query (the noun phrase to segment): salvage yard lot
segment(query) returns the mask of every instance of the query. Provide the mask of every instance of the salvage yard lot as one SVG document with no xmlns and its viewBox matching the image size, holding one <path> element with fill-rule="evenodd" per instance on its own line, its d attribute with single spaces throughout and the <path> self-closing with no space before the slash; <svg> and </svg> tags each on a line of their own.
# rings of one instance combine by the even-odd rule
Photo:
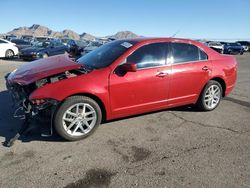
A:
<svg viewBox="0 0 250 188">
<path fill-rule="evenodd" d="M 232 94 L 223 100 L 218 108 L 211 112 L 197 112 L 194 108 L 182 107 L 109 122 L 101 125 L 94 134 L 84 140 L 73 142 L 65 142 L 56 135 L 46 138 L 39 136 L 39 129 L 34 129 L 31 134 L 18 140 L 12 148 L 0 147 L 0 187 L 92 187 L 215 187 L 250 187 L 250 83 L 250 54 L 246 53 L 242 56 L 237 56 L 239 67 L 237 85 Z M 13 135 L 20 125 L 20 120 L 12 118 L 13 112 L 10 99 L 5 87 L 4 75 L 20 66 L 24 62 L 0 60 L 0 142 Z M 49 126 L 49 121 L 35 122 L 45 126 Z"/>
</svg>

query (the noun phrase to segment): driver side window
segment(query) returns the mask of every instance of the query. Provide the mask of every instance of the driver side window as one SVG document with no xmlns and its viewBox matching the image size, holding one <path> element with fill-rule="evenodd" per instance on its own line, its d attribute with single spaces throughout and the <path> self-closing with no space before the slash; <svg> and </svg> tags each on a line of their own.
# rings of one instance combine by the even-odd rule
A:
<svg viewBox="0 0 250 188">
<path fill-rule="evenodd" d="M 127 58 L 127 62 L 136 64 L 137 69 L 140 69 L 152 67 L 162 66 L 166 64 L 166 59 L 167 43 L 152 43 L 154 44 L 150 44 L 143 46 L 137 50 Z"/>
</svg>

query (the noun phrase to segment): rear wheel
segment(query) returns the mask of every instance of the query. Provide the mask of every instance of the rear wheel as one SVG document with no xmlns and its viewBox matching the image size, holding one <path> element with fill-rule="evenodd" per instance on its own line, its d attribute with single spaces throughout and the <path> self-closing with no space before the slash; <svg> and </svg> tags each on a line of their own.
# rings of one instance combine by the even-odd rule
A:
<svg viewBox="0 0 250 188">
<path fill-rule="evenodd" d="M 8 49 L 5 53 L 5 57 L 9 59 L 13 58 L 14 56 L 14 52 L 12 50 Z"/>
<path fill-rule="evenodd" d="M 223 91 L 221 86 L 220 83 L 214 80 L 210 80 L 205 87 L 200 95 L 199 99 L 197 103 L 198 108 L 204 111 L 211 111 L 215 109 L 219 104 L 221 100 Z"/>
<path fill-rule="evenodd" d="M 55 115 L 54 121 L 54 125 L 57 132 L 60 136 L 67 140 L 73 141 L 82 139 L 90 135 L 98 126 L 101 122 L 102 116 L 101 110 L 98 104 L 92 99 L 88 97 L 82 96 L 74 96 L 69 98 L 60 106 Z"/>
</svg>

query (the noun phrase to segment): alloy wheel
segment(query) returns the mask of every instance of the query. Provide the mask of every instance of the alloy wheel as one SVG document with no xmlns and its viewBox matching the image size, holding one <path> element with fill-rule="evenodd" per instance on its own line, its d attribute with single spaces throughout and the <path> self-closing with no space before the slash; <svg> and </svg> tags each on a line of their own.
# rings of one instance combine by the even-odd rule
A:
<svg viewBox="0 0 250 188">
<path fill-rule="evenodd" d="M 90 104 L 84 103 L 78 103 L 69 107 L 65 112 L 62 119 L 63 127 L 68 134 L 72 136 L 82 136 L 90 132 L 94 127 L 96 123 L 97 119 L 97 114 L 95 110 Z"/>
<path fill-rule="evenodd" d="M 207 108 L 212 109 L 216 107 L 220 101 L 221 97 L 221 90 L 219 86 L 217 85 L 211 85 L 207 90 L 205 93 L 204 100 L 204 102 L 207 107 Z"/>
</svg>

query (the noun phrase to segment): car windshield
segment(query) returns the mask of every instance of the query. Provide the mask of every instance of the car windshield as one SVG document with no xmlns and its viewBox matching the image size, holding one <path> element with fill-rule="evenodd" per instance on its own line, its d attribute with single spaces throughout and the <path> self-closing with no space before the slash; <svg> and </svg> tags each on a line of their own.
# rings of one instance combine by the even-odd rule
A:
<svg viewBox="0 0 250 188">
<path fill-rule="evenodd" d="M 106 44 L 87 54 L 83 56 L 77 60 L 78 63 L 86 65 L 86 66 L 98 69 L 99 68 L 103 68 L 108 66 L 120 56 L 124 53 L 135 44 L 135 41 L 118 40 L 118 41 L 111 42 Z"/>
<path fill-rule="evenodd" d="M 61 39 L 62 43 L 67 43 L 73 39 Z"/>
<path fill-rule="evenodd" d="M 98 47 L 102 45 L 101 43 L 97 42 L 91 42 L 86 46 L 90 47 L 94 47 L 92 46 Z"/>
<path fill-rule="evenodd" d="M 34 43 L 34 45 L 32 46 L 40 48 L 45 48 L 49 46 L 50 44 L 50 42 L 46 41 L 48 42 L 40 42 Z"/>
</svg>

